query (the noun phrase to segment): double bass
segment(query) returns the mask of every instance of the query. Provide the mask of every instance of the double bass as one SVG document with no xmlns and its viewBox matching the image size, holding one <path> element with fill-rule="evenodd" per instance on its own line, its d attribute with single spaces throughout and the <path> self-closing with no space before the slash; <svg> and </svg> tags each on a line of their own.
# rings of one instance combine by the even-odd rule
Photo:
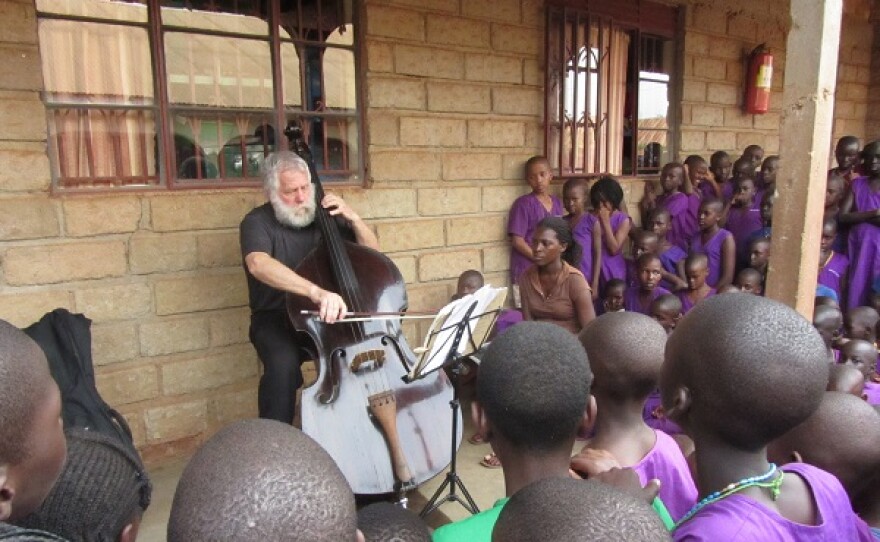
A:
<svg viewBox="0 0 880 542">
<path fill-rule="evenodd" d="M 317 307 L 308 298 L 288 294 L 285 301 L 288 315 L 300 341 L 315 360 L 318 375 L 315 383 L 303 389 L 301 405 L 302 430 L 329 452 L 356 494 L 402 493 L 417 486 L 442 471 L 448 465 L 452 422 L 448 405 L 452 397 L 452 385 L 442 370 L 408 383 L 403 381 L 416 359 L 402 332 L 399 319 L 369 319 L 365 321 L 326 323 L 311 315 Z M 324 192 L 300 128 L 295 126 L 285 131 L 291 141 L 291 148 L 309 164 L 317 205 L 316 217 L 323 241 L 294 270 L 323 289 L 339 293 L 350 311 L 361 313 L 403 313 L 407 307 L 405 284 L 399 271 L 392 261 L 382 253 L 343 239 L 336 220 L 320 205 Z"/>
</svg>

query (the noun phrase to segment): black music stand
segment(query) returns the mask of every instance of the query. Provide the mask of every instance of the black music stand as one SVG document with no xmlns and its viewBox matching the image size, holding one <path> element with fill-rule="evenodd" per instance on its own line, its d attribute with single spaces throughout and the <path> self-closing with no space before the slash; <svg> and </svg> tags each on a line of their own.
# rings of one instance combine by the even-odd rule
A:
<svg viewBox="0 0 880 542">
<path fill-rule="evenodd" d="M 414 380 L 442 368 L 448 368 L 453 389 L 453 397 L 450 403 L 452 415 L 451 438 L 451 454 L 450 465 L 443 482 L 433 494 L 419 515 L 423 518 L 435 511 L 445 502 L 456 501 L 472 514 L 477 514 L 480 510 L 457 474 L 457 440 L 460 405 L 459 392 L 459 377 L 463 368 L 463 360 L 483 346 L 503 303 L 505 290 L 499 289 L 488 303 L 482 303 L 478 300 L 470 301 L 466 298 L 462 300 L 468 303 L 463 313 L 459 310 L 448 315 L 449 324 L 444 323 L 435 331 L 429 331 L 428 344 L 433 346 L 432 352 L 439 350 L 444 357 L 441 362 L 420 363 L 405 380 Z M 443 343 L 438 345 L 432 340 L 439 337 Z M 480 305 L 483 312 L 473 315 Z M 466 337 L 467 342 L 464 346 L 461 341 Z M 448 486 L 449 492 L 443 495 Z M 456 490 L 462 491 L 460 496 Z"/>
</svg>

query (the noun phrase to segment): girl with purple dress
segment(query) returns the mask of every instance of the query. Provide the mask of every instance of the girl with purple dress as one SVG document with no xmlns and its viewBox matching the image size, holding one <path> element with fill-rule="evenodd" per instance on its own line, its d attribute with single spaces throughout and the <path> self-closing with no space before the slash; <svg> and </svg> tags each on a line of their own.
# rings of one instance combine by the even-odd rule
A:
<svg viewBox="0 0 880 542">
<path fill-rule="evenodd" d="M 661 184 L 663 188 L 663 194 L 655 197 L 653 184 L 649 182 L 646 186 L 645 195 L 640 204 L 643 214 L 644 223 L 647 223 L 647 218 L 655 208 L 664 208 L 669 212 L 671 219 L 669 232 L 667 238 L 673 244 L 677 245 L 683 249 L 687 249 L 688 240 L 698 231 L 698 222 L 697 217 L 701 196 L 696 193 L 683 165 L 679 163 L 669 163 L 664 166 L 661 175 Z"/>
<path fill-rule="evenodd" d="M 880 140 L 867 144 L 862 152 L 862 169 L 865 175 L 855 179 L 842 205 L 839 219 L 841 223 L 852 225 L 849 236 L 849 257 L 852 264 L 849 270 L 849 288 L 847 301 L 850 308 L 868 304 L 868 299 L 872 284 L 880 273 Z"/>
<path fill-rule="evenodd" d="M 705 254 L 697 253 L 687 257 L 684 264 L 684 269 L 688 287 L 687 290 L 682 291 L 677 294 L 682 304 L 682 314 L 685 315 L 699 302 L 715 294 L 717 290 L 709 286 L 706 282 L 709 272 L 709 267 L 708 258 Z"/>
<path fill-rule="evenodd" d="M 626 279 L 627 270 L 623 250 L 624 244 L 629 234 L 632 224 L 630 217 L 621 208 L 623 197 L 623 191 L 619 183 L 613 178 L 609 176 L 603 176 L 590 188 L 590 198 L 593 209 L 594 228 L 598 228 L 601 235 L 601 269 L 599 281 L 600 289 L 611 279 Z"/>
<path fill-rule="evenodd" d="M 598 297 L 602 250 L 600 229 L 595 226 L 596 220 L 586 209 L 588 189 L 588 181 L 584 178 L 571 178 L 563 185 L 563 203 L 568 214 L 564 217 L 568 223 L 576 242 L 583 248 L 579 269 L 591 286 L 594 302 Z"/>
<path fill-rule="evenodd" d="M 553 179 L 549 161 L 543 156 L 534 156 L 525 163 L 526 180 L 533 191 L 516 199 L 510 209 L 507 229 L 511 244 L 510 271 L 512 283 L 516 284 L 519 277 L 533 262 L 533 254 L 531 246 L 533 234 L 539 222 L 547 216 L 561 216 L 563 212 L 562 202 L 557 197 L 549 193 L 550 181 Z"/>
<path fill-rule="evenodd" d="M 669 294 L 668 290 L 659 286 L 662 267 L 659 259 L 654 253 L 644 253 L 636 261 L 638 284 L 627 288 L 624 294 L 624 307 L 626 311 L 637 312 L 646 315 L 650 315 L 650 306 L 653 300 L 662 295 Z"/>
<path fill-rule="evenodd" d="M 720 228 L 718 224 L 723 211 L 723 203 L 716 198 L 702 202 L 699 208 L 699 218 L 700 232 L 691 239 L 690 253 L 705 253 L 709 262 L 709 274 L 706 282 L 717 290 L 733 282 L 736 252 L 734 237 L 728 230 Z M 684 274 L 683 263 L 679 263 L 682 269 L 680 275 Z"/>
<path fill-rule="evenodd" d="M 819 265 L 818 276 L 818 284 L 826 286 L 835 292 L 838 300 L 844 310 L 846 309 L 845 303 L 846 299 L 847 277 L 849 266 L 849 259 L 844 255 L 837 252 L 832 248 L 838 233 L 836 219 L 830 215 L 824 219 L 820 247 Z"/>
<path fill-rule="evenodd" d="M 744 177 L 736 180 L 736 190 L 727 210 L 727 215 L 725 228 L 733 235 L 737 250 L 737 261 L 742 268 L 746 266 L 748 245 L 747 241 L 752 234 L 762 228 L 763 224 L 761 214 L 761 203 L 763 193 L 756 193 L 755 182 L 752 178 Z"/>
</svg>

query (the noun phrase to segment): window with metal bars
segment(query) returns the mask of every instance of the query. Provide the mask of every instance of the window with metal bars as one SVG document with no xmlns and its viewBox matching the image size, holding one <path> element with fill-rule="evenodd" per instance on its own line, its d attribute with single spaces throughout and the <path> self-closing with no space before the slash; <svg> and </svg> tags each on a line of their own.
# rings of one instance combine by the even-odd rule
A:
<svg viewBox="0 0 880 542">
<path fill-rule="evenodd" d="M 578 2 L 552 2 L 547 8 L 546 35 L 545 152 L 559 177 L 571 177 L 607 173 L 619 175 L 657 174 L 660 166 L 674 155 L 672 131 L 675 113 L 670 107 L 673 92 L 672 79 L 675 75 L 674 44 L 677 15 L 675 8 L 640 0 L 601 1 L 582 0 Z"/>
<path fill-rule="evenodd" d="M 54 190 L 58 191 L 237 186 L 259 184 L 259 164 L 268 153 L 287 145 L 283 129 L 294 123 L 302 126 L 323 181 L 356 182 L 363 180 L 362 129 L 355 21 L 351 0 L 36 0 Z"/>
</svg>

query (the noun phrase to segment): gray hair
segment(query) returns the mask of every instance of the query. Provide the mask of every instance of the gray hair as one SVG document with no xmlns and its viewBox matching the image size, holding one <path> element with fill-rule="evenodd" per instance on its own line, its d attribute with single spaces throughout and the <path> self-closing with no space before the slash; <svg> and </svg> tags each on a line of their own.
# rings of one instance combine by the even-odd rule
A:
<svg viewBox="0 0 880 542">
<path fill-rule="evenodd" d="M 303 172 L 311 183 L 311 177 L 309 167 L 305 160 L 295 153 L 291 151 L 278 151 L 271 154 L 264 159 L 262 166 L 263 185 L 267 193 L 273 193 L 277 192 L 279 185 L 279 176 L 281 172 L 291 170 Z"/>
</svg>

